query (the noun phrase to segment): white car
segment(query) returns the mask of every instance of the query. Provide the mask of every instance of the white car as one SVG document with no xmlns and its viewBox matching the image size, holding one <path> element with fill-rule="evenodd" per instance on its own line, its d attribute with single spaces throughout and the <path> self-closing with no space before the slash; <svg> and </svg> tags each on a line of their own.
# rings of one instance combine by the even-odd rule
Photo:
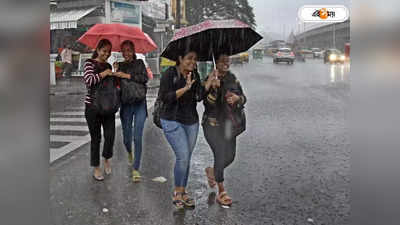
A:
<svg viewBox="0 0 400 225">
<path fill-rule="evenodd" d="M 295 56 L 293 52 L 290 48 L 279 48 L 277 52 L 273 55 L 273 63 L 283 62 L 287 62 L 289 64 L 293 64 L 294 60 L 295 60 Z"/>
<path fill-rule="evenodd" d="M 312 48 L 311 50 L 313 53 L 313 58 L 322 58 L 323 54 L 324 53 L 320 50 L 322 49 L 316 48 Z"/>
</svg>

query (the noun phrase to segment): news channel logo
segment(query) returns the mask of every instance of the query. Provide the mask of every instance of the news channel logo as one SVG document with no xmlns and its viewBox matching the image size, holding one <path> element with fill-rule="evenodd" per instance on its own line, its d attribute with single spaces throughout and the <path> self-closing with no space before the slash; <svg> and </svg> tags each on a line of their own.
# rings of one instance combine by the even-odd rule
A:
<svg viewBox="0 0 400 225">
<path fill-rule="evenodd" d="M 299 17 L 302 22 L 324 22 L 328 23 L 337 22 L 342 22 L 346 21 L 349 17 L 349 11 L 346 6 L 340 5 L 305 5 L 299 9 L 298 14 Z"/>
</svg>

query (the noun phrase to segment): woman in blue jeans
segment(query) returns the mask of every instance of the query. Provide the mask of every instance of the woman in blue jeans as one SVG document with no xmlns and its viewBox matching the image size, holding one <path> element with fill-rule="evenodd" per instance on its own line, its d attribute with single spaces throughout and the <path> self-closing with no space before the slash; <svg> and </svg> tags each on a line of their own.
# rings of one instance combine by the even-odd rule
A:
<svg viewBox="0 0 400 225">
<path fill-rule="evenodd" d="M 200 82 L 199 74 L 195 71 L 197 59 L 197 53 L 192 51 L 187 51 L 178 57 L 176 66 L 171 67 L 162 75 L 160 83 L 160 99 L 164 102 L 164 106 L 160 113 L 161 123 L 165 136 L 172 148 L 176 157 L 176 161 L 174 171 L 175 187 L 173 197 L 173 204 L 179 209 L 186 207 L 194 207 L 195 203 L 186 191 L 189 175 L 191 156 L 196 143 L 199 127 L 199 117 L 196 108 L 197 104 L 202 98 L 203 88 Z"/>
<path fill-rule="evenodd" d="M 145 98 L 144 100 L 129 104 L 122 104 L 120 110 L 120 116 L 123 132 L 123 141 L 128 153 L 128 159 L 131 165 L 133 161 L 132 178 L 133 182 L 139 182 L 141 177 L 139 171 L 141 158 L 142 148 L 143 129 L 147 114 L 147 103 Z M 115 63 L 114 66 L 118 72 L 116 73 L 118 77 L 129 80 L 129 82 L 135 82 L 146 85 L 148 78 L 144 62 L 140 59 L 136 59 L 135 48 L 134 44 L 130 41 L 124 41 L 121 45 L 121 51 L 125 61 L 120 63 Z M 132 137 L 133 135 L 134 149 L 134 156 L 132 153 Z M 132 129 L 132 123 L 134 123 L 133 130 Z"/>
</svg>

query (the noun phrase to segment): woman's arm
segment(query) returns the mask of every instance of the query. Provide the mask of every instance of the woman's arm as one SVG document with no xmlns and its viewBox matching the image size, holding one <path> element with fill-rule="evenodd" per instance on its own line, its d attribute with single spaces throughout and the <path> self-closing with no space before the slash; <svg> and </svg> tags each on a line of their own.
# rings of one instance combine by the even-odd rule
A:
<svg viewBox="0 0 400 225">
<path fill-rule="evenodd" d="M 173 79 L 173 78 L 175 75 L 168 70 L 163 74 L 162 75 L 160 81 L 160 88 L 159 92 L 161 100 L 166 103 L 171 103 L 175 102 L 177 98 L 176 94 L 176 90 L 174 90 Z"/>
<path fill-rule="evenodd" d="M 100 73 L 95 73 L 95 66 L 93 62 L 87 61 L 86 61 L 84 65 L 84 79 L 86 86 L 90 87 L 100 82 L 100 80 L 109 75 L 112 75 L 112 71 L 109 69 L 106 70 Z"/>
<path fill-rule="evenodd" d="M 129 73 L 122 72 L 119 68 L 119 66 L 116 67 L 118 72 L 114 73 L 117 74 L 115 75 L 121 78 L 129 79 L 135 82 L 145 84 L 148 82 L 148 77 L 146 68 L 142 60 L 139 60 L 137 64 L 136 64 L 139 68 L 137 69 L 131 68 L 127 70 L 131 72 Z M 133 70 L 134 71 L 139 71 L 134 74 Z M 133 66 L 135 64 L 129 64 Z"/>
</svg>

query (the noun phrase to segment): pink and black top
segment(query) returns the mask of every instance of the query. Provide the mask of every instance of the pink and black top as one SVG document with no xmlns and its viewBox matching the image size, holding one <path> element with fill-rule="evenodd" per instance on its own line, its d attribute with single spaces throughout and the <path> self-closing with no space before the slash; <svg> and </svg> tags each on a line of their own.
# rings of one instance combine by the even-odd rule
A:
<svg viewBox="0 0 400 225">
<path fill-rule="evenodd" d="M 100 83 L 101 79 L 100 75 L 99 74 L 107 69 L 112 69 L 111 65 L 108 63 L 102 63 L 92 59 L 89 59 L 85 61 L 84 68 L 84 76 L 83 78 L 86 85 L 86 87 L 88 91 L 84 102 L 87 104 L 91 104 L 92 102 L 93 97 L 91 96 L 93 92 L 91 91 L 95 86 L 96 84 Z"/>
</svg>

